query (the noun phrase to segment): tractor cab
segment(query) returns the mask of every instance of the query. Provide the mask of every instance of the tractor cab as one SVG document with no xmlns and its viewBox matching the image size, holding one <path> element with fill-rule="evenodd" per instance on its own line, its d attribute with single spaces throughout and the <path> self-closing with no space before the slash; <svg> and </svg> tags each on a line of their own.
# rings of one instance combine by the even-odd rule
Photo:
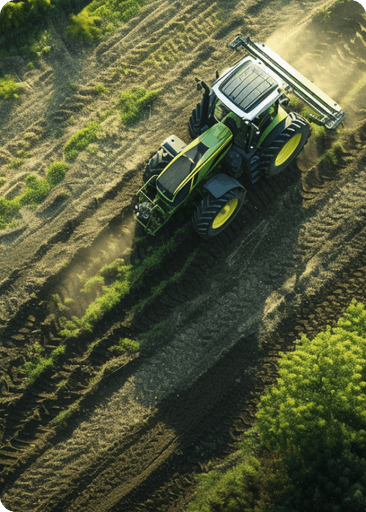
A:
<svg viewBox="0 0 366 512">
<path fill-rule="evenodd" d="M 218 102 L 216 106 L 214 116 L 218 122 L 222 116 L 232 112 L 240 119 L 245 120 L 252 121 L 270 108 L 283 94 L 280 88 L 282 84 L 275 76 L 270 70 L 264 69 L 264 65 L 260 61 L 256 61 L 251 57 L 247 57 L 237 64 L 228 74 L 220 78 L 212 88 L 213 93 L 217 96 Z"/>
</svg>

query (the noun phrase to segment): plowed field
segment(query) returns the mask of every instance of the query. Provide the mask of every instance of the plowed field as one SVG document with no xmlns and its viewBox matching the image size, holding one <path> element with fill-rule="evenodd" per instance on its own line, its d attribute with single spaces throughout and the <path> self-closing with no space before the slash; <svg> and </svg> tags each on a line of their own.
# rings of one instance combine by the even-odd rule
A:
<svg viewBox="0 0 366 512">
<path fill-rule="evenodd" d="M 70 165 L 64 179 L 37 208 L 22 207 L 14 225 L 0 231 L 0 349 L 1 353 L 0 452 L 1 502 L 13 512 L 139 511 L 183 511 L 194 492 L 194 474 L 211 459 L 226 456 L 253 422 L 257 401 L 267 385 L 275 381 L 278 352 L 289 350 L 302 332 L 311 338 L 328 325 L 334 324 L 353 298 L 366 303 L 366 120 L 366 14 L 358 2 L 324 2 L 316 0 L 196 1 L 185 2 L 157 0 L 147 3 L 131 21 L 98 44 L 75 43 L 56 30 L 53 50 L 39 58 L 34 69 L 28 69 L 25 57 L 10 57 L 2 62 L 3 71 L 17 74 L 26 90 L 17 101 L 0 101 L 0 170 L 7 180 L 0 193 L 9 199 L 22 193 L 26 173 L 43 178 L 50 163 L 64 159 L 63 149 L 68 139 L 90 121 L 99 120 L 103 131 L 95 152 L 82 151 Z M 147 271 L 141 287 L 134 289 L 89 330 L 69 339 L 60 336 L 60 309 L 68 307 L 70 316 L 81 318 L 96 295 L 80 292 L 84 282 L 132 248 L 131 264 L 142 262 L 161 240 L 143 237 L 132 217 L 135 195 L 142 182 L 142 172 L 147 160 L 172 132 L 188 142 L 188 117 L 201 96 L 195 89 L 195 76 L 212 83 L 215 69 L 222 70 L 239 58 L 226 45 L 239 33 L 270 46 L 341 105 L 346 114 L 341 149 L 334 160 L 320 161 L 336 136 L 332 134 L 308 143 L 295 163 L 277 177 L 251 185 L 243 180 L 249 199 L 230 228 L 210 242 L 201 241 L 190 229 L 180 232 L 174 249 Z M 118 116 L 102 117 L 123 90 L 135 87 L 160 92 L 137 124 L 123 127 Z M 66 350 L 31 384 L 22 370 L 39 346 L 45 359 L 61 344 Z M 150 333 L 138 352 L 117 354 L 109 350 L 122 338 L 134 339 L 158 324 L 160 330 Z M 8 167 L 19 151 L 26 149 L 32 154 L 18 167 Z M 138 314 L 131 315 L 131 308 L 143 299 L 150 299 Z M 191 255 L 195 255 L 179 279 L 172 279 Z M 95 95 L 95 84 L 103 84 L 111 94 Z M 153 291 L 164 280 L 171 280 L 160 295 Z M 172 238 L 177 227 L 170 224 L 164 233 Z"/>
</svg>

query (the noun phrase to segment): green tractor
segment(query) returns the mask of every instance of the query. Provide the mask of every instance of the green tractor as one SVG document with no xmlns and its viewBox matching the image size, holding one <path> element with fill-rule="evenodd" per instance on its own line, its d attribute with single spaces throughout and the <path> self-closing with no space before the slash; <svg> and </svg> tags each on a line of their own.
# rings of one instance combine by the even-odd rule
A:
<svg viewBox="0 0 366 512">
<path fill-rule="evenodd" d="M 145 183 L 138 193 L 139 200 L 135 207 L 135 217 L 148 234 L 155 234 L 179 208 L 185 205 L 195 209 L 192 220 L 194 228 L 203 238 L 207 239 L 221 232 L 231 223 L 245 202 L 246 190 L 238 179 L 244 172 L 253 184 L 261 177 L 270 178 L 280 173 L 297 157 L 307 141 L 310 131 L 310 123 L 297 113 L 286 111 L 283 107 L 290 103 L 286 93 L 292 92 L 309 106 L 317 115 L 309 115 L 310 120 L 329 129 L 335 129 L 343 120 L 345 116 L 339 105 L 325 94 L 268 47 L 237 36 L 229 45 L 233 50 L 242 47 L 250 54 L 241 59 L 221 76 L 216 71 L 216 80 L 210 88 L 204 81 L 197 80 L 197 88 L 204 91 L 202 100 L 193 111 L 189 120 L 189 128 L 194 141 L 187 145 L 173 134 L 162 143 L 160 150 L 149 160 L 143 177 Z M 218 172 L 218 165 L 221 161 L 226 172 Z"/>
</svg>

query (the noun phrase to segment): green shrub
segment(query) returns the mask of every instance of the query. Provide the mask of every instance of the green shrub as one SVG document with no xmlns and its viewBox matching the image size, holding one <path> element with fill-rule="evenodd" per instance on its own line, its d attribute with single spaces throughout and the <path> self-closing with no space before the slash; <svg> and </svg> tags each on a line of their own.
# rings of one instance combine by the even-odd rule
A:
<svg viewBox="0 0 366 512">
<path fill-rule="evenodd" d="M 46 180 L 52 188 L 53 187 L 55 186 L 63 180 L 66 173 L 68 169 L 68 165 L 65 162 L 61 161 L 56 161 L 50 165 L 46 171 Z"/>
<path fill-rule="evenodd" d="M 283 490 L 272 512 L 325 512 L 364 512 L 366 508 L 366 460 L 355 454 L 344 452 L 341 457 L 321 458 L 313 466 L 311 471 L 300 468 L 296 470 L 292 469 L 290 475 L 293 483 Z"/>
<path fill-rule="evenodd" d="M 288 485 L 289 481 L 283 465 L 278 458 L 261 449 L 258 442 L 255 429 L 251 429 L 247 433 L 239 451 L 228 457 L 224 463 L 214 466 L 207 474 L 203 474 L 198 477 L 198 486 L 194 499 L 188 505 L 187 512 L 268 512 L 274 504 L 276 497 Z"/>
<path fill-rule="evenodd" d="M 71 160 L 75 159 L 82 150 L 86 149 L 89 144 L 95 140 L 100 127 L 98 123 L 94 121 L 90 121 L 86 127 L 80 130 L 73 134 L 67 142 L 64 148 L 64 153 L 67 160 Z"/>
<path fill-rule="evenodd" d="M 30 174 L 25 178 L 26 186 L 25 191 L 18 197 L 20 207 L 27 205 L 36 205 L 42 203 L 47 196 L 50 190 L 50 185 L 45 180 L 37 178 L 35 175 Z"/>
<path fill-rule="evenodd" d="M 8 2 L 2 7 L 0 14 L 0 28 L 3 30 L 8 30 L 12 28 L 16 28 L 17 27 L 24 22 L 24 16 L 25 12 L 24 3 L 22 2 L 17 3 L 13 2 Z"/>
<path fill-rule="evenodd" d="M 94 290 L 96 286 L 100 285 L 100 286 L 104 285 L 105 280 L 104 279 L 101 275 L 97 274 L 85 282 L 83 288 L 79 291 L 82 293 L 89 293 L 93 290 Z"/>
<path fill-rule="evenodd" d="M 5 75 L 4 77 L 0 79 L 0 97 L 5 98 L 3 99 L 18 98 L 19 96 L 18 92 L 19 93 L 23 91 L 23 87 L 16 83 L 14 79 L 9 75 Z"/>
<path fill-rule="evenodd" d="M 39 57 L 50 52 L 52 48 L 51 46 L 52 38 L 52 34 L 50 30 L 44 29 L 38 36 L 36 40 L 31 44 L 29 49 L 30 49 L 31 54 L 35 54 Z"/>
<path fill-rule="evenodd" d="M 25 22 L 26 14 L 29 12 L 35 11 L 40 8 L 41 9 L 47 8 L 51 6 L 51 0 L 25 0 L 21 1 L 17 0 L 13 0 L 13 1 L 6 3 L 1 10 L 0 15 L 0 29 L 5 30 L 10 30 L 16 28 L 20 25 Z"/>
<path fill-rule="evenodd" d="M 86 7 L 79 14 L 70 16 L 72 23 L 66 30 L 71 36 L 76 37 L 82 37 L 90 40 L 95 38 L 101 34 L 101 29 L 97 26 L 101 21 L 101 17 L 91 14 Z"/>
<path fill-rule="evenodd" d="M 138 88 L 136 87 L 122 92 L 119 97 L 118 107 L 121 113 L 121 120 L 123 124 L 129 125 L 135 123 L 142 117 L 145 107 L 149 105 L 156 97 L 160 91 L 148 91 L 143 88 Z"/>
<path fill-rule="evenodd" d="M 311 341 L 304 336 L 297 343 L 295 351 L 281 357 L 278 382 L 262 397 L 257 413 L 258 425 L 263 443 L 270 449 L 279 449 L 284 458 L 311 461 L 321 452 L 329 455 L 352 449 L 364 449 L 366 445 L 366 396 L 365 392 L 366 350 L 366 313 L 362 304 L 353 301 L 335 327 L 319 334 Z"/>
</svg>

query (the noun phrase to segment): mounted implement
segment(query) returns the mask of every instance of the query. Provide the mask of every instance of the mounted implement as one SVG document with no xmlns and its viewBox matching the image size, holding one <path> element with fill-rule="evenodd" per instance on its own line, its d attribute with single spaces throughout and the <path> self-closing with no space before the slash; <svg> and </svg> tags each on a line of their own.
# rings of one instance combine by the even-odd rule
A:
<svg viewBox="0 0 366 512">
<path fill-rule="evenodd" d="M 292 92 L 308 105 L 319 116 L 309 115 L 310 120 L 329 129 L 336 129 L 346 116 L 340 106 L 269 48 L 238 36 L 229 45 L 232 49 L 245 48 L 249 54 L 226 71 L 209 87 L 204 81 L 197 80 L 197 88 L 204 91 L 202 100 L 192 112 L 189 121 L 189 128 L 194 141 L 187 145 L 173 134 L 163 142 L 160 150 L 149 160 L 144 173 L 144 185 L 139 192 L 139 201 L 135 208 L 136 218 L 149 234 L 155 234 L 183 204 L 195 210 L 192 219 L 194 228 L 203 238 L 210 238 L 225 229 L 235 217 L 244 203 L 246 190 L 238 179 L 244 172 L 253 184 L 261 177 L 270 178 L 278 174 L 293 161 L 305 145 L 310 132 L 310 124 L 303 116 L 284 110 L 290 101 L 286 94 Z M 222 161 L 225 172 L 218 172 L 218 165 Z"/>
</svg>

